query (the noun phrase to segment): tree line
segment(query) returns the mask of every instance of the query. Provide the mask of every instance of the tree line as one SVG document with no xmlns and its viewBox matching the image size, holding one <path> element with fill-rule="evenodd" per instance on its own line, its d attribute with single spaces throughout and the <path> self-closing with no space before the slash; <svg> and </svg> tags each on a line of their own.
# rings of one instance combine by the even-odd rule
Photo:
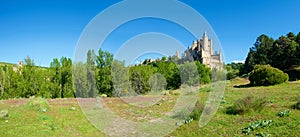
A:
<svg viewBox="0 0 300 137">
<path fill-rule="evenodd" d="M 96 55 L 93 50 L 89 50 L 87 56 L 87 60 L 85 63 L 81 62 L 74 63 L 74 85 L 76 90 L 75 93 L 77 97 L 94 97 L 103 94 L 116 97 L 136 95 L 149 93 L 151 91 L 160 91 L 174 89 L 178 89 L 183 84 L 191 85 L 209 83 L 211 82 L 211 69 L 202 64 L 198 61 L 181 63 L 182 61 L 174 56 L 170 57 L 163 57 L 154 61 L 150 62 L 146 59 L 144 63 L 127 66 L 124 61 L 115 60 L 112 54 L 106 51 L 100 49 Z M 183 76 L 189 76 L 191 73 L 195 75 L 186 78 Z"/>
<path fill-rule="evenodd" d="M 245 76 L 249 75 L 251 71 L 255 68 L 256 65 L 269 65 L 275 68 L 277 68 L 283 71 L 289 75 L 289 80 L 295 80 L 300 79 L 300 32 L 296 35 L 290 31 L 289 33 L 276 39 L 274 39 L 264 34 L 260 35 L 256 40 L 253 46 L 249 50 L 245 63 L 231 63 L 226 65 L 227 71 L 228 71 L 227 75 L 227 79 L 231 79 L 240 76 Z"/>
<path fill-rule="evenodd" d="M 296 75 L 299 75 L 300 55 L 300 31 L 296 36 L 294 33 L 290 32 L 284 36 L 280 36 L 278 39 L 274 39 L 264 34 L 258 37 L 253 47 L 251 47 L 248 54 L 246 59 L 245 64 L 243 71 L 243 73 L 249 73 L 252 69 L 253 71 L 254 66 L 258 64 L 262 65 L 266 65 L 268 64 L 285 72 L 289 74 L 291 80 L 296 79 L 296 77 L 300 78 L 300 77 Z"/>
<path fill-rule="evenodd" d="M 20 66 L 8 65 L 4 65 L 0 66 L 0 98 L 2 99 L 23 97 L 27 98 L 31 96 L 41 96 L 47 98 L 57 98 L 74 97 L 73 81 L 72 76 L 72 60 L 63 56 L 60 60 L 56 58 L 50 63 L 50 67 L 46 68 L 35 66 L 34 60 L 28 57 L 24 59 L 24 65 Z"/>
<path fill-rule="evenodd" d="M 212 70 L 199 62 L 200 61 L 179 63 L 181 60 L 175 57 L 164 57 L 158 60 L 141 64 L 126 66 L 124 61 L 114 60 L 113 54 L 99 49 L 95 54 L 95 50 L 89 50 L 87 54 L 87 59 L 83 62 L 74 62 L 69 58 L 66 57 L 56 58 L 55 57 L 48 68 L 36 66 L 33 59 L 29 57 L 24 59 L 24 65 L 17 67 L 13 65 L 4 65 L 0 66 L 0 99 L 17 98 L 27 98 L 31 96 L 39 96 L 47 98 L 62 98 L 85 97 L 95 97 L 104 94 L 108 96 L 117 96 L 145 94 L 153 90 L 158 91 L 174 89 L 178 89 L 182 84 L 193 85 L 202 84 L 211 82 Z"/>
<path fill-rule="evenodd" d="M 245 62 L 245 71 L 248 72 L 253 68 L 255 64 L 263 64 L 261 65 L 269 64 L 273 66 L 282 70 L 286 70 L 294 66 L 296 66 L 300 65 L 300 46 L 299 48 L 300 40 L 300 33 L 296 36 L 291 32 L 286 35 L 287 36 L 282 36 L 275 40 L 271 38 L 264 34 L 258 37 L 253 47 L 251 47 Z"/>
</svg>

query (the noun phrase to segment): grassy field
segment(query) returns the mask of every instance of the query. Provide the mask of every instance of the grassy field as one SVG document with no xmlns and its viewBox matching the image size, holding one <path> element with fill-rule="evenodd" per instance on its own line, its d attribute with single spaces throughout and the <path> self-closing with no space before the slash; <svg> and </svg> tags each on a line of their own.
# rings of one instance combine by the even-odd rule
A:
<svg viewBox="0 0 300 137">
<path fill-rule="evenodd" d="M 300 82 L 291 82 L 279 85 L 267 87 L 258 87 L 238 88 L 234 86 L 247 84 L 249 81 L 242 79 L 235 79 L 237 80 L 227 81 L 226 89 L 224 94 L 224 98 L 216 114 L 206 126 L 199 128 L 197 120 L 190 123 L 182 125 L 169 136 L 218 136 L 262 136 L 266 135 L 277 136 L 300 136 L 300 110 L 293 109 L 292 106 L 299 100 L 300 94 Z M 49 99 L 45 100 L 40 98 L 34 99 L 18 99 L 4 100 L 0 101 L 0 110 L 3 115 L 8 111 L 7 116 L 1 116 L 0 123 L 0 136 L 105 136 L 86 119 L 79 106 L 76 99 Z M 119 98 L 108 98 L 104 99 L 106 106 L 110 108 L 117 114 L 130 120 L 135 121 L 147 121 L 156 117 L 160 117 L 172 107 L 177 97 L 176 95 L 166 95 L 155 105 L 148 108 L 135 110 L 132 106 L 124 104 Z M 237 115 L 227 114 L 228 108 L 234 105 L 237 100 L 244 98 L 250 96 L 257 98 L 263 98 L 266 102 L 266 106 L 259 112 L 254 110 L 246 113 Z M 263 128 L 257 128 L 248 135 L 244 134 L 242 130 L 252 123 L 261 120 L 272 120 L 271 125 Z M 199 108 L 203 107 L 204 103 L 209 96 L 209 92 L 200 89 L 199 96 Z M 287 110 L 291 110 L 289 116 L 279 117 L 278 112 Z"/>
</svg>

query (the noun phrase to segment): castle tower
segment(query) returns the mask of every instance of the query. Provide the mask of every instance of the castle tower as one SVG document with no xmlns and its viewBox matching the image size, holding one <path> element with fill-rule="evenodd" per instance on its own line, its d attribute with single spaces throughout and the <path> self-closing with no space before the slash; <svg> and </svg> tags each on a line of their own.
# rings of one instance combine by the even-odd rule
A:
<svg viewBox="0 0 300 137">
<path fill-rule="evenodd" d="M 207 51 L 209 50 L 208 46 L 209 42 L 208 44 L 208 38 L 206 32 L 204 32 L 203 37 L 203 48 L 206 52 Z"/>
<path fill-rule="evenodd" d="M 198 52 L 201 50 L 201 39 L 199 39 L 198 41 L 197 39 Z"/>
<path fill-rule="evenodd" d="M 195 49 L 197 45 L 197 41 L 193 41 L 193 45 L 191 49 L 194 50 Z"/>
<path fill-rule="evenodd" d="M 180 51 L 176 50 L 175 57 L 179 58 L 179 52 Z"/>
<path fill-rule="evenodd" d="M 212 46 L 213 42 L 212 44 L 212 39 L 209 39 L 209 42 L 210 54 L 213 55 L 213 51 Z"/>
<path fill-rule="evenodd" d="M 219 61 L 221 64 L 222 60 L 222 51 L 220 49 L 219 54 Z"/>
</svg>

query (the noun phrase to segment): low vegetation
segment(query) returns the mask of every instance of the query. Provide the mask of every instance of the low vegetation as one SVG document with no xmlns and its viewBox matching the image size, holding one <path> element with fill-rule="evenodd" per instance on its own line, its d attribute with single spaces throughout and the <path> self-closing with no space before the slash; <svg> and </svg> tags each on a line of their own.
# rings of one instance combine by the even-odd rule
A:
<svg viewBox="0 0 300 137">
<path fill-rule="evenodd" d="M 204 104 L 202 104 L 198 101 L 197 101 L 193 110 L 190 115 L 191 118 L 198 121 L 200 118 L 204 108 Z"/>
<path fill-rule="evenodd" d="M 238 114 L 243 114 L 251 112 L 261 112 L 267 104 L 267 100 L 264 98 L 255 98 L 252 96 L 248 96 L 242 99 L 237 100 L 233 105 L 227 108 L 226 113 L 229 114 L 237 115 Z"/>
<path fill-rule="evenodd" d="M 8 110 L 1 110 L 0 113 L 0 119 L 3 120 L 3 119 L 6 120 L 9 118 Z"/>
<path fill-rule="evenodd" d="M 34 97 L 30 97 L 28 102 L 26 103 L 26 107 L 27 107 L 34 110 L 38 111 L 45 112 L 50 108 L 48 101 L 45 99 L 40 97 L 36 97 L 32 96 Z"/>
<path fill-rule="evenodd" d="M 279 84 L 286 82 L 289 79 L 288 74 L 287 74 L 280 70 L 276 68 L 274 68 L 269 65 L 257 65 L 253 68 L 255 69 L 250 73 L 249 81 L 250 79 L 250 85 L 253 86 L 267 86 Z"/>
<path fill-rule="evenodd" d="M 201 136 L 207 137 L 214 136 L 257 136 L 261 137 L 274 136 L 300 136 L 300 134 L 294 131 L 300 130 L 300 110 L 291 110 L 292 112 L 282 117 L 278 116 L 279 112 L 288 110 L 297 103 L 295 99 L 299 94 L 300 82 L 289 82 L 285 84 L 263 87 L 251 87 L 235 88 L 236 85 L 245 85 L 251 83 L 247 80 L 242 78 L 239 78 L 228 81 L 224 95 L 225 103 L 221 103 L 219 109 L 216 114 L 206 126 L 199 128 L 197 119 L 189 124 L 183 125 L 170 135 L 175 136 L 184 136 L 188 137 Z M 209 92 L 199 92 L 199 102 L 205 106 L 205 101 L 208 96 Z M 227 108 L 240 108 L 234 106 L 242 106 L 241 109 L 231 109 L 234 110 L 243 110 L 241 114 L 232 115 L 232 113 L 226 113 L 229 109 Z M 244 107 L 250 105 L 250 109 Z"/>
<path fill-rule="evenodd" d="M 293 106 L 294 109 L 300 110 L 300 97 L 297 97 L 297 101 Z"/>
<path fill-rule="evenodd" d="M 280 111 L 277 115 L 280 117 L 289 116 L 291 112 L 290 110 L 283 110 L 285 111 Z"/>
<path fill-rule="evenodd" d="M 256 121 L 249 124 L 248 127 L 244 128 L 242 131 L 243 133 L 247 135 L 250 134 L 251 131 L 254 131 L 260 128 L 267 128 L 271 126 L 272 122 L 272 120 L 259 120 L 261 121 Z M 262 133 L 260 133 L 256 134 L 256 136 L 259 136 L 257 135 Z M 266 134 L 261 134 L 264 135 Z"/>
</svg>

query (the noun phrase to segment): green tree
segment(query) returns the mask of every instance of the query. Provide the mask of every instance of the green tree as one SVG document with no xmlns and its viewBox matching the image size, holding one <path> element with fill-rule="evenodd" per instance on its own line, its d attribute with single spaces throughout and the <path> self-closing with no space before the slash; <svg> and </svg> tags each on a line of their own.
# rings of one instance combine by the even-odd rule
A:
<svg viewBox="0 0 300 137">
<path fill-rule="evenodd" d="M 81 62 L 76 62 L 78 63 L 74 63 L 73 67 L 74 73 L 73 72 L 74 78 L 74 82 L 75 94 L 77 98 L 85 98 L 89 97 L 89 92 L 87 91 L 89 91 L 87 75 L 87 66 L 86 64 Z"/>
<path fill-rule="evenodd" d="M 130 88 L 129 73 L 129 67 L 126 67 L 124 61 L 120 61 L 114 60 L 112 64 L 112 72 L 111 72 L 113 84 L 114 89 L 113 94 L 113 96 L 118 97 L 122 96 L 131 95 L 133 94 Z"/>
<path fill-rule="evenodd" d="M 150 91 L 150 87 L 149 80 L 152 75 L 156 72 L 156 69 L 150 65 L 139 65 L 137 66 L 131 66 L 129 70 L 130 76 L 130 80 L 132 89 L 138 94 L 144 94 Z"/>
<path fill-rule="evenodd" d="M 210 68 L 206 66 L 203 64 L 202 64 L 198 61 L 196 61 L 197 71 L 198 69 L 199 80 L 200 84 L 204 84 L 212 82 L 211 81 L 211 73 L 212 73 Z"/>
<path fill-rule="evenodd" d="M 165 78 L 162 74 L 158 73 L 156 73 L 152 75 L 149 80 L 149 83 L 151 91 L 151 95 L 160 95 L 162 91 L 165 91 L 167 86 L 167 83 Z"/>
<path fill-rule="evenodd" d="M 191 86 L 195 86 L 199 84 L 200 83 L 199 78 L 199 73 L 196 65 L 195 62 L 186 62 L 183 64 L 179 65 L 179 69 L 180 73 L 181 83 L 184 84 Z"/>
<path fill-rule="evenodd" d="M 73 81 L 72 74 L 72 60 L 70 58 L 62 57 L 61 60 L 61 89 L 62 87 L 61 92 L 61 98 L 63 98 L 68 97 L 66 98 L 74 97 Z"/>
<path fill-rule="evenodd" d="M 5 86 L 5 82 L 6 76 L 5 71 L 4 71 L 2 66 L 0 66 L 0 99 L 2 99 L 4 94 L 4 89 L 6 85 Z"/>
<path fill-rule="evenodd" d="M 29 57 L 26 57 L 25 60 L 25 64 L 22 68 L 21 72 L 22 76 L 22 82 L 19 86 L 23 89 L 22 91 L 22 95 L 20 96 L 27 98 L 31 96 L 37 95 L 38 90 L 38 79 L 36 71 L 36 66 L 35 68 L 34 60 Z"/>
<path fill-rule="evenodd" d="M 99 94 L 105 94 L 109 96 L 112 96 L 113 86 L 111 74 L 111 67 L 113 59 L 113 55 L 110 53 L 106 51 L 99 49 L 98 54 L 96 58 L 97 69 L 96 70 L 96 81 L 97 89 L 99 90 Z"/>
<path fill-rule="evenodd" d="M 64 57 L 63 56 L 60 60 L 60 61 L 56 58 L 54 58 L 52 62 L 50 64 L 51 74 L 52 72 L 51 82 L 52 82 L 50 90 L 52 91 L 51 98 L 57 98 L 74 97 L 73 81 L 72 74 L 72 60 L 68 58 Z"/>
<path fill-rule="evenodd" d="M 50 77 L 52 83 L 51 84 L 50 89 L 52 93 L 51 94 L 51 98 L 58 98 L 60 97 L 61 87 L 62 89 L 61 84 L 61 65 L 58 59 L 56 58 L 55 57 L 51 63 L 50 62 L 51 77 L 51 79 Z"/>
<path fill-rule="evenodd" d="M 96 56 L 94 52 L 94 50 L 89 50 L 87 54 L 87 77 L 88 83 L 87 83 L 89 88 L 88 91 L 89 98 L 90 97 L 96 97 L 96 96 L 98 93 L 96 86 L 96 82 L 95 77 L 96 79 L 95 72 L 95 60 Z"/>
<path fill-rule="evenodd" d="M 253 70 L 255 65 L 256 64 L 254 54 L 255 56 L 255 52 L 251 47 L 250 50 L 245 61 L 245 66 L 244 67 L 243 74 L 247 74 Z"/>
<path fill-rule="evenodd" d="M 181 83 L 180 74 L 179 69 L 175 63 L 171 61 L 165 61 L 161 62 L 156 62 L 151 65 L 157 68 L 157 73 L 159 73 L 163 75 L 167 82 L 167 89 L 178 89 L 180 87 Z"/>
<path fill-rule="evenodd" d="M 1 71 L 2 71 L 1 80 L 1 98 L 4 99 L 12 98 L 17 97 L 22 97 L 23 88 L 25 88 L 22 86 L 26 86 L 22 83 L 23 81 L 20 71 L 16 72 L 14 71 L 12 66 L 4 66 Z"/>
<path fill-rule="evenodd" d="M 274 41 L 273 39 L 264 34 L 260 36 L 259 36 L 256 41 L 254 45 L 254 49 L 256 52 L 255 56 L 256 60 L 255 59 L 257 65 L 258 64 L 263 64 L 261 65 L 269 64 L 271 62 L 271 58 L 270 57 L 272 49 L 272 44 L 273 46 Z"/>
<path fill-rule="evenodd" d="M 243 73 L 248 73 L 253 69 L 256 64 L 264 65 L 269 64 L 274 67 L 278 68 L 282 70 L 287 71 L 291 69 L 296 66 L 300 66 L 300 49 L 299 45 L 300 39 L 300 35 L 295 36 L 292 32 L 291 32 L 284 36 L 280 36 L 278 39 L 274 40 L 266 35 L 262 35 L 258 37 L 254 45 L 250 50 L 246 59 Z"/>
<path fill-rule="evenodd" d="M 50 87 L 52 83 L 51 80 L 51 70 L 47 68 L 41 68 L 37 69 L 38 79 L 39 79 L 38 81 L 39 89 L 38 89 L 39 91 L 37 95 L 38 96 L 40 96 L 46 98 L 50 98 L 51 96 L 51 87 Z"/>
</svg>

